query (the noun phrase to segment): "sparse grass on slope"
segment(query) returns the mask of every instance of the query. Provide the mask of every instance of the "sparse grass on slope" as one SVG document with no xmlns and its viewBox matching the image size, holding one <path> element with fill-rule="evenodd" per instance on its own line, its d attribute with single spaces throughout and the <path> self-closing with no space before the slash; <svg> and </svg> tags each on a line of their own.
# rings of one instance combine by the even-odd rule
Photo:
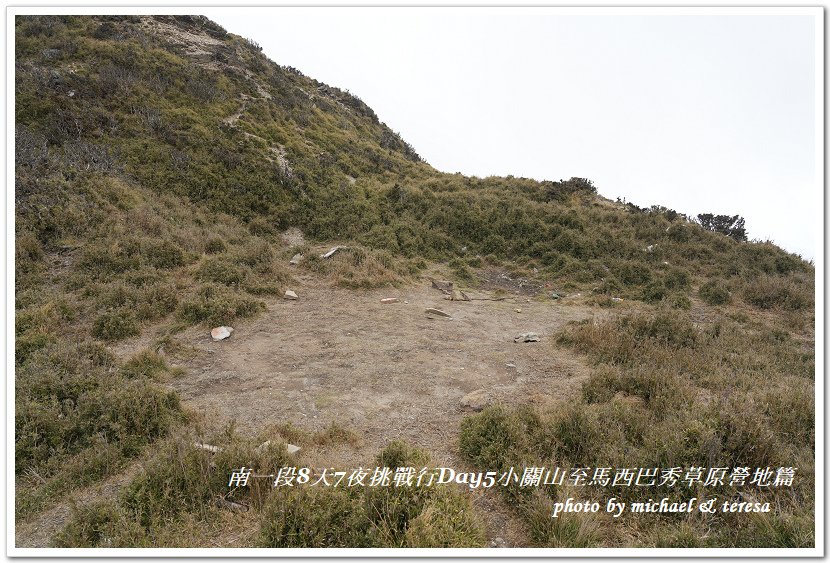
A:
<svg viewBox="0 0 830 563">
<path fill-rule="evenodd" d="M 481 470 L 500 470 L 528 465 L 571 468 L 592 468 L 747 467 L 799 467 L 793 488 L 721 487 L 714 490 L 685 486 L 648 488 L 591 486 L 534 488 L 515 486 L 506 489 L 506 497 L 530 526 L 536 545 L 556 547 L 602 546 L 805 547 L 814 545 L 814 485 L 815 409 L 813 384 L 814 356 L 803 343 L 782 330 L 756 323 L 722 320 L 696 327 L 685 313 L 658 310 L 577 324 L 560 333 L 559 343 L 588 355 L 597 367 L 584 384 L 580 400 L 543 409 L 493 407 L 463 421 L 460 442 L 461 452 Z M 551 520 L 551 503 L 570 497 L 603 503 L 613 496 L 628 503 L 667 496 L 673 499 L 708 498 L 714 494 L 723 500 L 769 502 L 774 510 L 768 514 L 718 514 L 706 519 L 698 515 L 629 515 L 616 520 L 607 515 L 566 514 Z"/>
</svg>

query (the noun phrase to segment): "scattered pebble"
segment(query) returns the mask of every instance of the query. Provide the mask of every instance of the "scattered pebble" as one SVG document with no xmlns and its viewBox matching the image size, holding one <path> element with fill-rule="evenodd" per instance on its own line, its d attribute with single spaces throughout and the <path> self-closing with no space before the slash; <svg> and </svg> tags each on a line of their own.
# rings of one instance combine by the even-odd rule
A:
<svg viewBox="0 0 830 563">
<path fill-rule="evenodd" d="M 514 338 L 514 342 L 539 342 L 540 340 L 539 335 L 533 332 L 529 332 L 527 333 L 523 333 L 518 335 Z"/>
<path fill-rule="evenodd" d="M 451 318 L 451 315 L 445 312 L 438 309 L 432 308 L 427 308 L 425 312 L 428 315 L 441 316 L 439 317 Z"/>
</svg>

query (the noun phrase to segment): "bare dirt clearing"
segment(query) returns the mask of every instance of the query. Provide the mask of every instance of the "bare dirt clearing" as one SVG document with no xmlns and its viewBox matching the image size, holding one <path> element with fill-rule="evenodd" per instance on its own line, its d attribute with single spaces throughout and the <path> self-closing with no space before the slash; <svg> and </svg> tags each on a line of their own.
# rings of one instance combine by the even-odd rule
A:
<svg viewBox="0 0 830 563">
<path fill-rule="evenodd" d="M 459 423 L 464 415 L 460 402 L 467 393 L 480 390 L 489 403 L 524 403 L 571 397 L 586 374 L 583 364 L 567 352 L 552 347 L 551 336 L 570 320 L 585 318 L 588 314 L 585 308 L 560 302 L 529 301 L 523 297 L 501 301 L 449 302 L 426 281 L 400 289 L 385 289 L 359 292 L 333 288 L 307 278 L 294 287 L 300 297 L 297 301 L 270 299 L 267 312 L 256 319 L 238 323 L 231 339 L 214 343 L 204 328 L 191 328 L 175 338 L 197 352 L 182 365 L 188 374 L 171 383 L 189 406 L 233 420 L 242 432 L 256 433 L 268 424 L 290 422 L 309 430 L 321 430 L 334 421 L 360 434 L 367 449 L 348 461 L 362 462 L 374 455 L 387 441 L 398 438 L 429 450 L 437 462 L 454 460 Z M 513 343 L 518 332 L 536 331 L 543 341 L 536 343 Z M 452 315 L 452 319 L 426 317 L 425 308 L 438 308 Z M 381 298 L 398 297 L 399 303 L 383 304 Z"/>
<path fill-rule="evenodd" d="M 460 420 L 470 412 L 461 406 L 463 396 L 476 391 L 486 404 L 536 404 L 574 397 L 587 373 L 585 364 L 567 351 L 553 346 L 552 336 L 568 322 L 591 316 L 589 308 L 568 300 L 540 301 L 517 295 L 501 301 L 449 301 L 426 280 L 403 288 L 357 291 L 334 288 L 307 276 L 292 287 L 299 295 L 297 302 L 276 298 L 267 301 L 268 310 L 258 318 L 236 323 L 232 338 L 214 343 L 205 328 L 191 328 L 175 338 L 196 353 L 180 364 L 188 374 L 170 383 L 188 406 L 228 422 L 234 419 L 240 432 L 256 434 L 269 425 L 290 422 L 309 431 L 322 430 L 334 422 L 359 434 L 361 442 L 303 449 L 303 465 L 347 469 L 370 465 L 381 448 L 395 438 L 428 450 L 436 464 L 470 470 L 456 452 Z M 494 492 L 474 492 L 474 502 L 485 513 L 489 539 L 499 537 L 509 545 L 526 545 L 526 535 Z M 537 333 L 542 342 L 514 343 L 515 335 L 530 331 Z M 424 310 L 434 307 L 450 314 L 453 318 L 428 318 Z M 397 296 L 399 303 L 383 304 L 380 299 Z"/>
</svg>

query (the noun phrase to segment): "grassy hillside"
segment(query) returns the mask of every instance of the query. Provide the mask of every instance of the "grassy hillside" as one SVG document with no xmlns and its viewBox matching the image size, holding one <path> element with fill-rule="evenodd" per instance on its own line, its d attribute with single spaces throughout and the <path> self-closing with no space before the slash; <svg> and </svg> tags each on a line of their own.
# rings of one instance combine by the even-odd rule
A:
<svg viewBox="0 0 830 563">
<path fill-rule="evenodd" d="M 646 210 L 600 198 L 589 180 L 538 181 L 511 177 L 474 178 L 437 172 L 357 97 L 266 59 L 257 45 L 199 17 L 16 17 L 15 120 L 16 508 L 18 519 L 32 518 L 74 489 L 118 473 L 156 444 L 158 489 L 212 491 L 218 481 L 203 472 L 204 454 L 181 449 L 201 423 L 163 383 L 176 375 L 164 356 L 171 336 L 189 325 L 215 326 L 260 313 L 268 296 L 282 294 L 291 279 L 287 259 L 310 248 L 281 238 L 287 228 L 299 228 L 311 244 L 348 244 L 349 249 L 324 262 L 309 256 L 302 271 L 354 289 L 409 283 L 431 262 L 448 266 L 459 283 L 475 287 L 492 270 L 548 288 L 536 297 L 549 300 L 551 291 L 588 294 L 603 319 L 566 330 L 556 345 L 580 351 L 596 368 L 577 402 L 551 413 L 501 407 L 471 417 L 462 429 L 462 454 L 482 469 L 550 458 L 573 464 L 794 464 L 811 480 L 814 445 L 814 266 L 770 243 L 738 242 L 658 205 Z M 266 545 L 327 541 L 332 545 L 454 545 L 478 545 L 482 540 L 466 502 L 455 497 L 417 498 L 399 522 L 322 539 L 300 506 L 290 515 L 307 536 L 263 528 Z M 203 535 L 208 517 L 194 508 L 168 515 L 171 500 L 157 501 L 136 481 L 127 497 L 80 516 L 62 539 L 65 544 L 154 545 L 152 531 L 168 518 Z M 539 516 L 559 491 L 542 498 L 509 497 L 518 517 L 527 520 L 537 545 L 690 545 L 705 524 L 693 521 L 672 522 L 665 527 L 632 523 L 628 531 L 602 535 L 584 521 L 563 532 Z M 813 543 L 812 481 L 774 498 L 778 512 L 767 521 L 727 520 L 703 545 L 805 545 Z M 285 502 L 333 503 L 347 511 L 378 499 L 309 499 L 300 495 Z M 483 451 L 481 436 L 503 436 L 503 449 Z M 232 433 L 223 439 L 253 456 L 251 445 Z M 181 474 L 163 473 L 164 460 L 184 460 Z M 124 340 L 142 342 L 138 349 L 119 347 Z M 175 532 L 157 541 L 175 542 Z"/>
</svg>

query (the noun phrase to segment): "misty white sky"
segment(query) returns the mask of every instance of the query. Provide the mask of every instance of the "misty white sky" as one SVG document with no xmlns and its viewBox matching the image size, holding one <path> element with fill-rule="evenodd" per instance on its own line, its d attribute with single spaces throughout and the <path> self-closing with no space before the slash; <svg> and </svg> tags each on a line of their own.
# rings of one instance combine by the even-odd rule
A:
<svg viewBox="0 0 830 563">
<path fill-rule="evenodd" d="M 622 198 L 642 206 L 661 204 L 687 214 L 706 212 L 744 215 L 750 238 L 770 239 L 790 251 L 813 260 L 821 227 L 821 187 L 816 176 L 816 41 L 813 15 L 577 15 L 553 9 L 436 9 L 398 8 L 214 8 L 201 11 L 231 32 L 257 41 L 272 60 L 359 96 L 431 164 L 441 170 L 479 176 L 510 175 L 552 180 L 580 176 L 592 179 L 603 196 Z"/>
</svg>

